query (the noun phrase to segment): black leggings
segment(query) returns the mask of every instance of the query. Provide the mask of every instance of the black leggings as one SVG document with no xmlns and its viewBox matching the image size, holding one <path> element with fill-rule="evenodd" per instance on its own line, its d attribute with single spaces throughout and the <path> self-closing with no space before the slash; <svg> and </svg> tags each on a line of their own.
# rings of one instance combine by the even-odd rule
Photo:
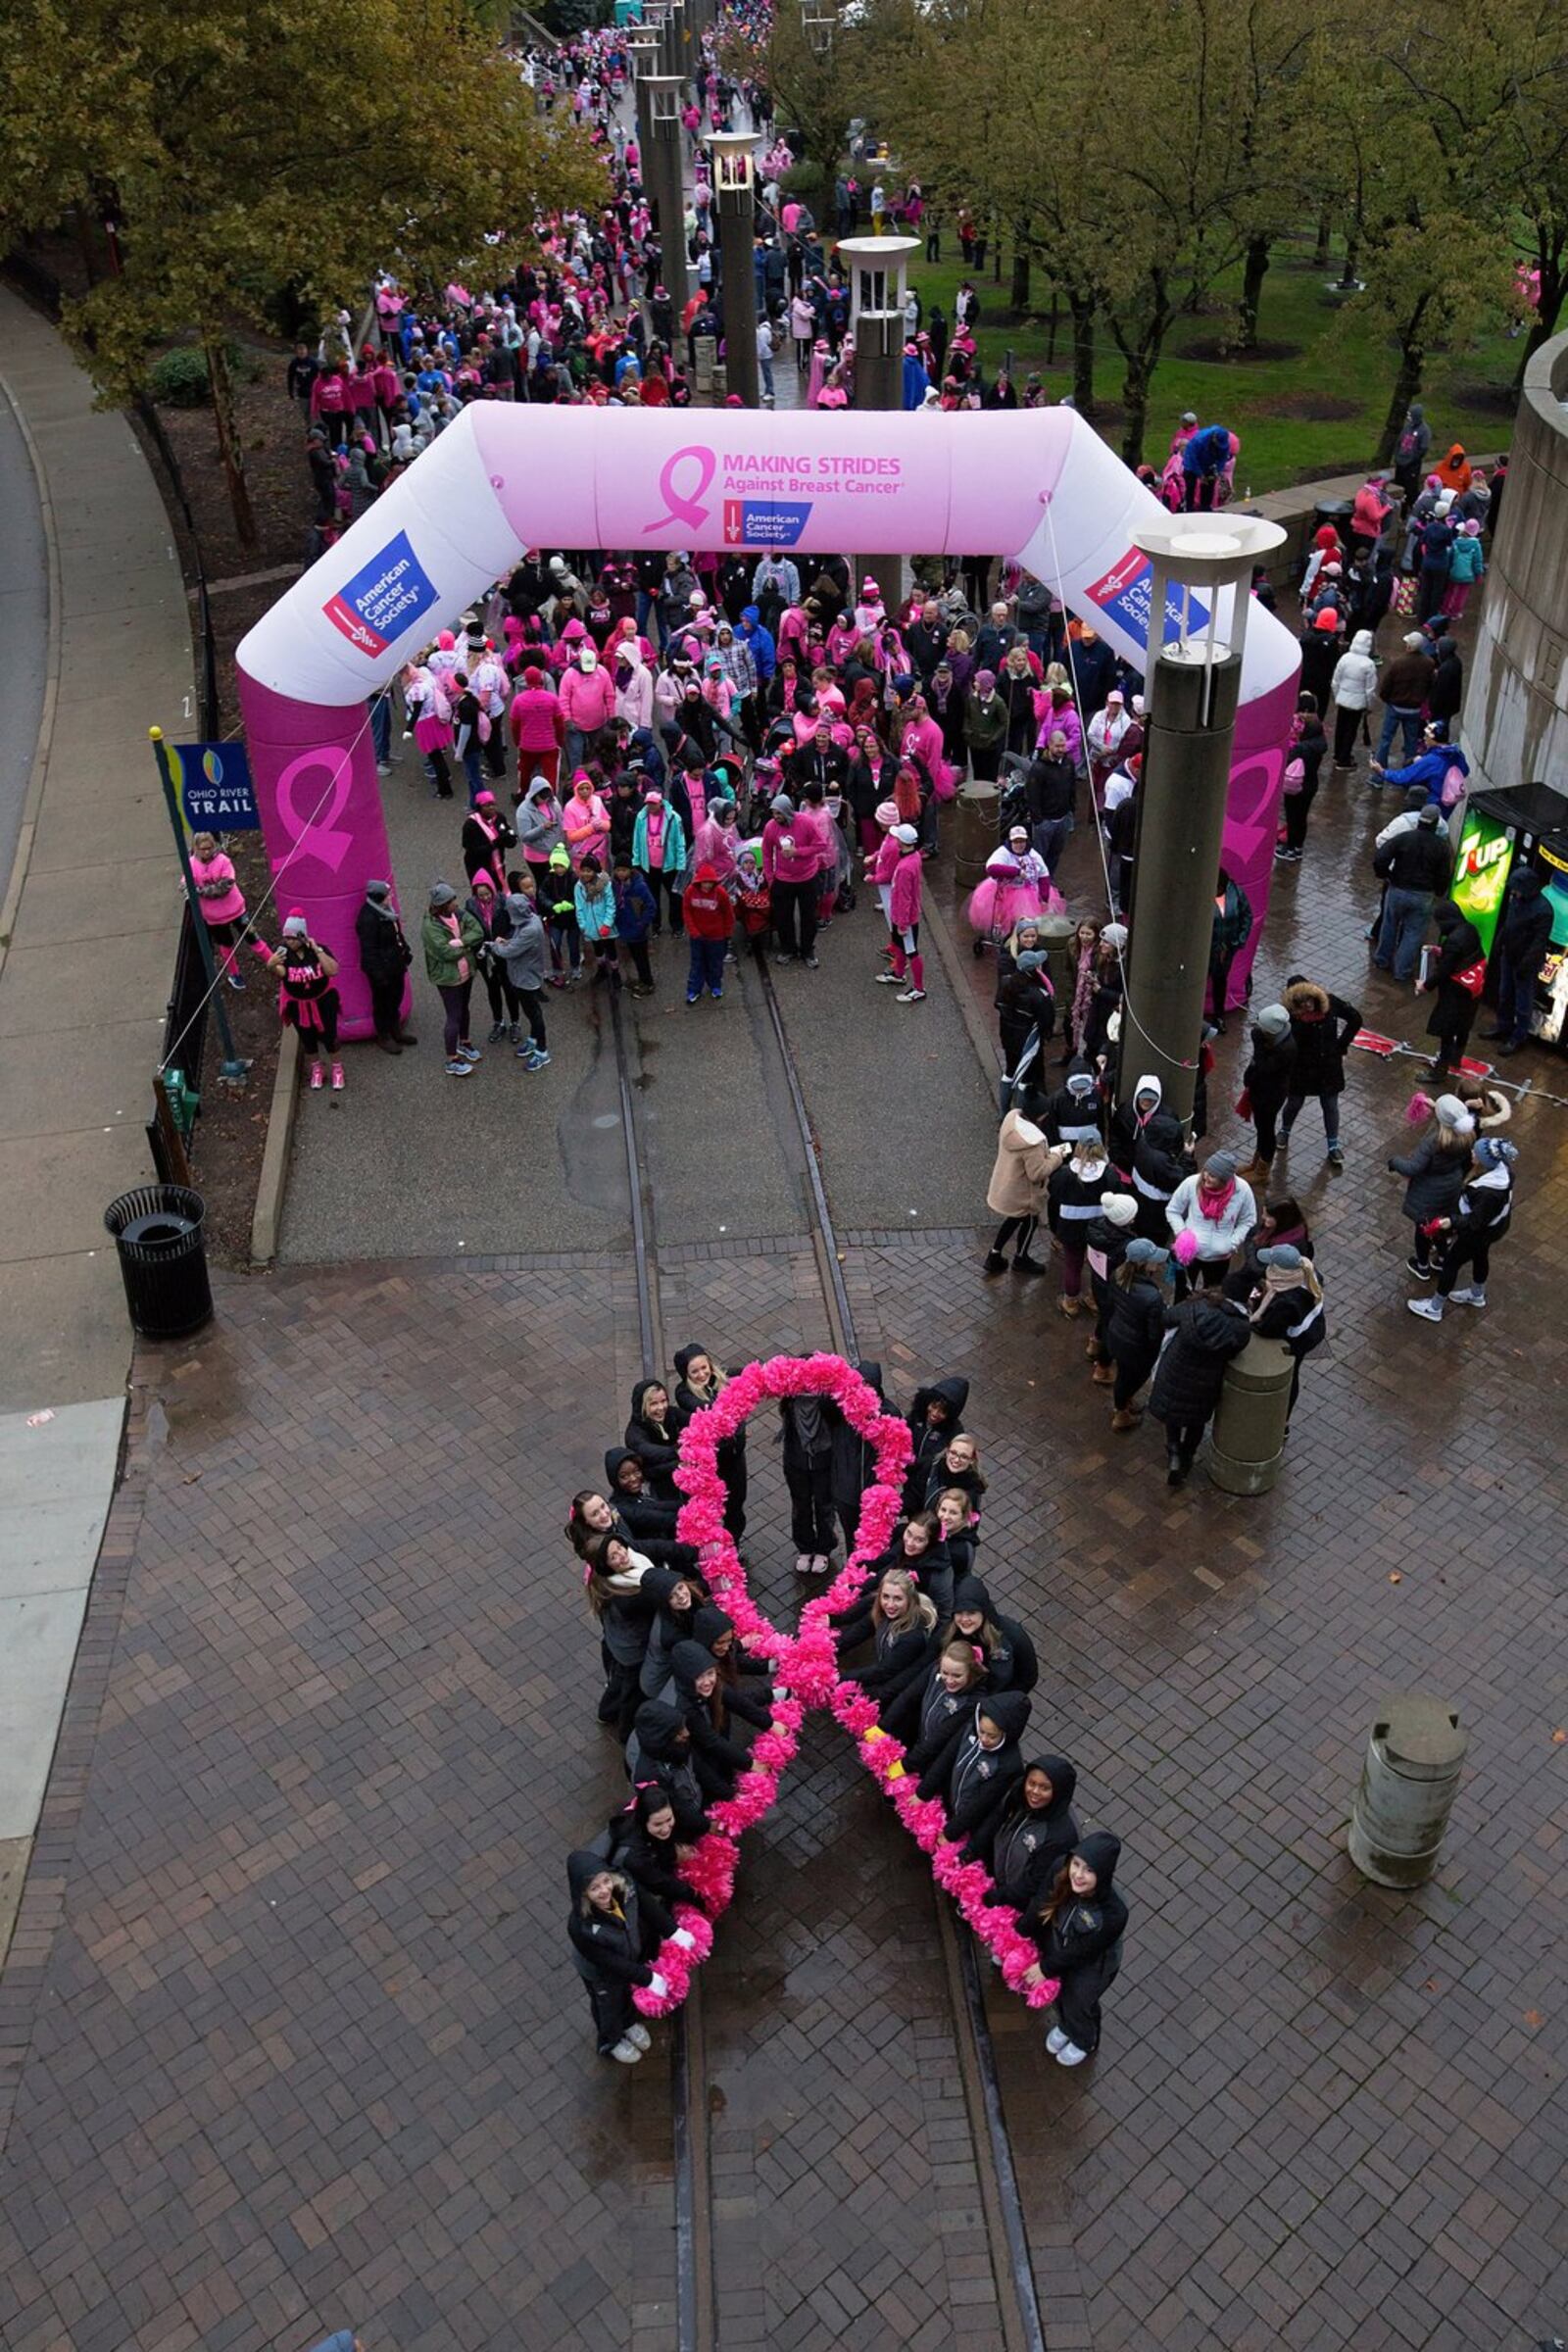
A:
<svg viewBox="0 0 1568 2352">
<path fill-rule="evenodd" d="M 1335 766 L 1346 767 L 1350 765 L 1360 726 L 1365 716 L 1364 710 L 1336 706 L 1333 756 Z"/>
<path fill-rule="evenodd" d="M 636 2021 L 632 2000 L 632 1987 L 623 1982 L 602 1982 L 588 1987 L 598 2041 L 600 2055 L 610 2055 L 624 2036 L 628 2027 Z"/>
<path fill-rule="evenodd" d="M 1287 846 L 1294 850 L 1299 850 L 1304 844 L 1309 813 L 1318 789 L 1315 782 L 1284 797 L 1284 810 Z"/>
<path fill-rule="evenodd" d="M 1038 1217 L 1032 1214 L 1005 1218 L 999 1228 L 992 1246 L 994 1254 L 1004 1254 L 1009 1239 L 1016 1237 L 1015 1257 L 1021 1257 L 1027 1253 L 1038 1229 Z"/>
<path fill-rule="evenodd" d="M 1455 1279 L 1460 1270 L 1467 1265 L 1472 1268 L 1472 1279 L 1475 1286 L 1485 1288 L 1490 1268 L 1490 1236 L 1484 1235 L 1463 1235 L 1451 1242 L 1444 1257 L 1436 1286 L 1436 1295 L 1446 1298 L 1455 1287 Z"/>
<path fill-rule="evenodd" d="M 334 988 L 314 1003 L 319 1017 L 319 1027 L 309 1027 L 297 1022 L 300 1051 L 305 1057 L 315 1057 L 318 1045 L 326 1054 L 335 1054 L 337 1048 L 340 1001 Z"/>
<path fill-rule="evenodd" d="M 833 1549 L 836 1538 L 831 1491 L 831 1468 L 830 1457 L 812 1457 L 808 1468 L 786 1469 L 786 1479 L 791 1498 L 792 1537 L 798 1553 L 827 1556 Z"/>
<path fill-rule="evenodd" d="M 1179 1455 L 1184 1464 L 1190 1466 L 1195 1458 L 1207 1424 L 1205 1418 L 1194 1422 L 1182 1423 L 1168 1422 L 1166 1426 L 1168 1449 Z"/>
<path fill-rule="evenodd" d="M 1114 1358 L 1116 1375 L 1112 1393 L 1114 1405 L 1117 1410 L 1126 1410 L 1147 1382 L 1157 1356 L 1142 1353 L 1136 1356 Z"/>
</svg>

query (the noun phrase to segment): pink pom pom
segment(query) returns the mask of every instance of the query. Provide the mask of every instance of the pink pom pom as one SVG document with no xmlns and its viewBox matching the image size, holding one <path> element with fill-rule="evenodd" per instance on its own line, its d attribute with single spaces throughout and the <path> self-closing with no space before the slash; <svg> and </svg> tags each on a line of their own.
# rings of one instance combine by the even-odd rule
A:
<svg viewBox="0 0 1568 2352">
<path fill-rule="evenodd" d="M 789 1764 L 795 1751 L 795 1742 L 775 1729 L 762 1734 L 754 1744 L 752 1753 L 753 1763 L 771 1770 L 780 1771 Z"/>
<path fill-rule="evenodd" d="M 1197 1235 L 1189 1230 L 1184 1230 L 1176 1235 L 1172 1245 L 1172 1253 L 1178 1263 L 1184 1266 L 1189 1265 L 1197 1258 L 1199 1251 L 1199 1243 Z"/>
<path fill-rule="evenodd" d="M 779 1730 L 798 1734 L 804 1722 L 805 1709 L 802 1701 L 792 1695 L 786 1699 L 775 1699 L 772 1708 L 774 1724 Z"/>
<path fill-rule="evenodd" d="M 705 1960 L 712 1950 L 713 1931 L 711 1924 L 701 1911 L 688 1904 L 677 1902 L 674 1909 L 677 1926 L 692 1936 L 694 1949 L 688 1958 L 693 1966 Z"/>
<path fill-rule="evenodd" d="M 1431 1115 L 1435 1107 L 1434 1099 L 1419 1089 L 1412 1096 L 1404 1115 L 1406 1123 L 1412 1126 L 1420 1125 Z"/>
</svg>

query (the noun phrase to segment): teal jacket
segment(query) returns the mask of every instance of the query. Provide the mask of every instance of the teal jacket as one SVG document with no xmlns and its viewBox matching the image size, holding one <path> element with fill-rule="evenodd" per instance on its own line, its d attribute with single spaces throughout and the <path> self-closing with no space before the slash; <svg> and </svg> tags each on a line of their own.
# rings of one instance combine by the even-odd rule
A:
<svg viewBox="0 0 1568 2352">
<path fill-rule="evenodd" d="M 677 875 L 683 873 L 687 862 L 688 851 L 684 826 L 677 810 L 666 801 L 664 807 L 662 872 Z M 647 808 L 645 805 L 639 811 L 633 828 L 632 863 L 645 872 L 649 871 Z"/>
</svg>

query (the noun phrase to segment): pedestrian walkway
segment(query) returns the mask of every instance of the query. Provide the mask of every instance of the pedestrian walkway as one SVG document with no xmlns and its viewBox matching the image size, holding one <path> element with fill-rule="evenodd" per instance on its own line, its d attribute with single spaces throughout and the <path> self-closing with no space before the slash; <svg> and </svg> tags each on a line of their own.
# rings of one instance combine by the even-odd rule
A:
<svg viewBox="0 0 1568 2352">
<path fill-rule="evenodd" d="M 7 606 L 14 608 L 19 711 L 29 715 L 29 666 L 42 686 L 34 751 L 10 727 L 6 808 L 0 811 L 0 1196 L 10 1204 L 0 1246 L 0 1959 L 7 1949 L 116 1474 L 131 1343 L 115 1257 L 102 1224 L 107 1201 L 152 1173 L 144 1132 L 179 922 L 177 878 L 145 728 L 157 721 L 174 738 L 189 732 L 191 671 L 186 598 L 160 496 L 123 416 L 94 411 L 91 386 L 55 330 L 12 293 L 0 288 L 0 382 L 8 416 L 7 466 L 24 462 L 34 474 L 35 507 L 19 507 Z M 47 616 L 47 650 L 31 643 L 40 612 Z"/>
</svg>

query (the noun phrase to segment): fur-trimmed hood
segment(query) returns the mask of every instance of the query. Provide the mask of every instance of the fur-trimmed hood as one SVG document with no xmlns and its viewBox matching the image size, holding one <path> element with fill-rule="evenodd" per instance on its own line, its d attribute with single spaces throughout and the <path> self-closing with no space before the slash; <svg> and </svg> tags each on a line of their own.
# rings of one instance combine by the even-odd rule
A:
<svg viewBox="0 0 1568 2352">
<path fill-rule="evenodd" d="M 1330 1001 L 1328 993 L 1316 984 L 1306 980 L 1298 980 L 1290 984 L 1284 992 L 1283 1002 L 1294 1019 L 1307 1021 L 1318 1021 L 1327 1018 L 1330 1010 Z"/>
</svg>

